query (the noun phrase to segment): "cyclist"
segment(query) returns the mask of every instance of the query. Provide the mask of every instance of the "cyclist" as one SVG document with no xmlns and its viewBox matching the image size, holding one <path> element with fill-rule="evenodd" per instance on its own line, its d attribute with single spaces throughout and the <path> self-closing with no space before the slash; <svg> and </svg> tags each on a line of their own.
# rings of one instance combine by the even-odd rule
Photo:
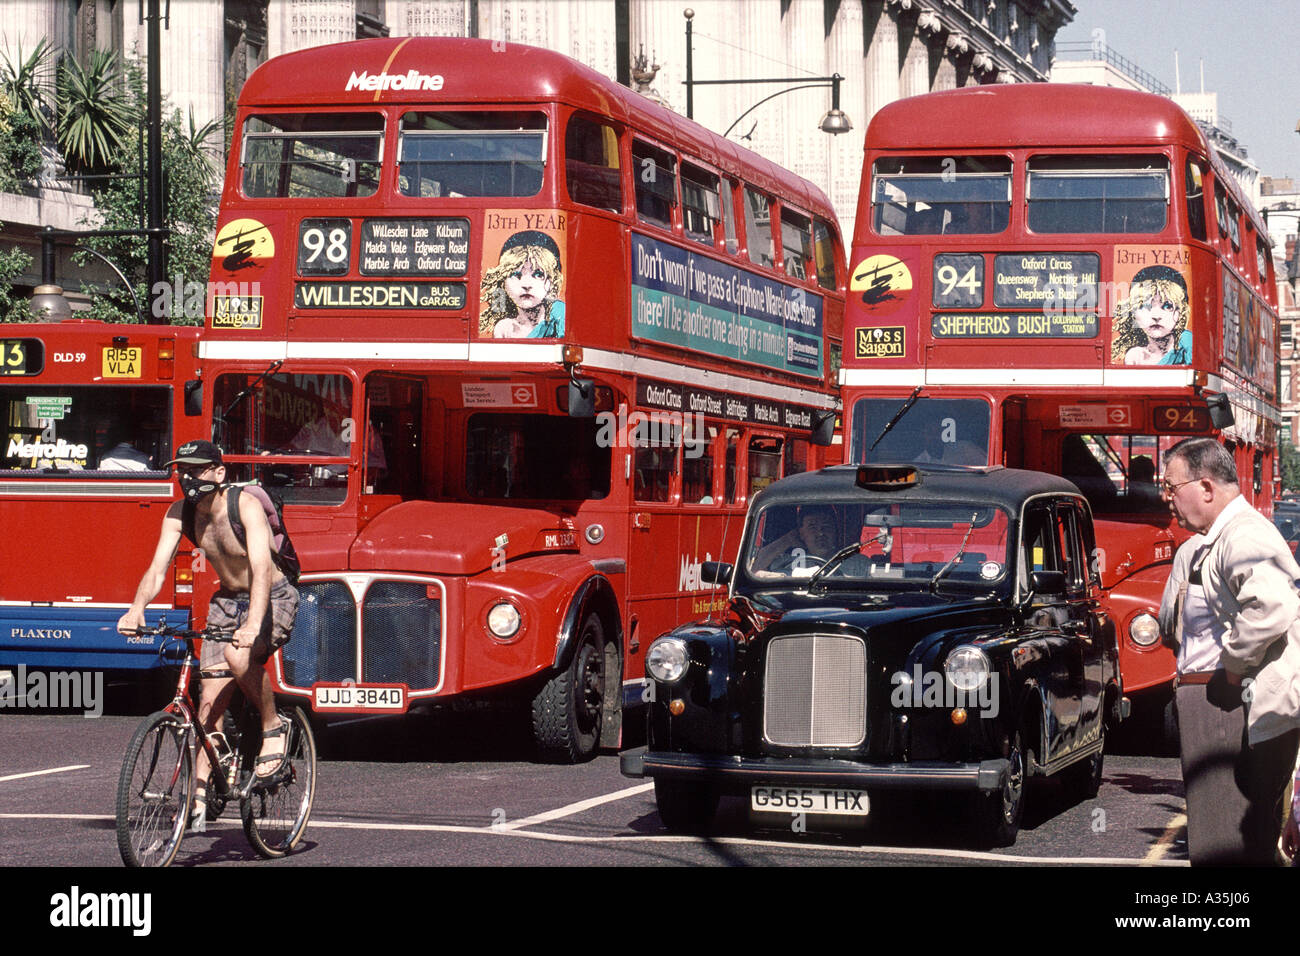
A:
<svg viewBox="0 0 1300 956">
<path fill-rule="evenodd" d="M 234 628 L 233 643 L 204 642 L 200 661 L 201 687 L 199 718 L 211 734 L 229 705 L 235 680 L 261 716 L 263 742 L 255 767 L 257 783 L 271 784 L 283 772 L 287 727 L 277 716 L 270 679 L 263 667 L 272 653 L 289 639 L 299 602 L 298 591 L 275 565 L 271 527 L 262 505 L 252 494 L 238 495 L 238 516 L 245 530 L 246 548 L 239 544 L 228 513 L 228 495 L 220 493 L 226 486 L 226 472 L 221 449 L 209 441 L 186 442 L 166 467 L 176 463 L 184 500 L 174 502 L 166 513 L 152 561 L 142 578 L 130 609 L 118 620 L 118 631 L 128 634 L 145 625 L 144 608 L 160 591 L 184 533 L 190 535 L 215 571 L 222 586 L 209 603 L 207 625 L 213 628 Z M 198 751 L 196 797 L 190 829 L 201 833 L 205 827 L 206 791 L 209 769 L 206 753 Z"/>
</svg>

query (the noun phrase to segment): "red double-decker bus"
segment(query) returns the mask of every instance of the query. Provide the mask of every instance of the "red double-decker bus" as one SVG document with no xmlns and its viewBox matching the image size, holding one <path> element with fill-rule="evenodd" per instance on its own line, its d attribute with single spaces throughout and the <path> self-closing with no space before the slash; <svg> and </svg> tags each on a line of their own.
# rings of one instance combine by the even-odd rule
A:
<svg viewBox="0 0 1300 956">
<path fill-rule="evenodd" d="M 120 636 L 115 627 L 153 553 L 161 518 L 177 492 L 165 463 L 179 444 L 204 435 L 196 353 L 199 328 L 128 325 L 73 321 L 0 325 L 0 509 L 4 518 L 0 540 L 0 667 L 148 670 L 161 664 L 154 638 Z M 188 551 L 177 558 L 173 575 L 145 614 L 152 624 L 164 613 L 170 623 L 189 623 L 194 570 Z"/>
<path fill-rule="evenodd" d="M 1278 433 L 1275 281 L 1267 229 L 1199 129 L 1181 109 L 1164 97 L 1107 88 L 1030 84 L 935 93 L 890 104 L 870 124 L 853 249 L 848 312 L 849 342 L 842 375 L 851 460 L 924 460 L 1028 467 L 1068 476 L 1089 498 L 1096 518 L 1104 598 L 1119 628 L 1123 687 L 1166 710 L 1175 659 L 1161 642 L 1155 615 L 1173 552 L 1184 538 L 1157 491 L 1162 451 L 1189 435 L 1217 435 L 1234 450 L 1245 496 L 1268 514 L 1276 491 L 1274 457 Z"/>
<path fill-rule="evenodd" d="M 203 347 L 214 432 L 238 478 L 256 478 L 280 494 L 303 569 L 303 598 L 292 640 L 274 666 L 278 692 L 309 699 L 317 712 L 392 712 L 479 694 L 531 701 L 534 734 L 543 751 L 575 761 L 619 740 L 621 703 L 641 701 L 644 651 L 655 636 L 718 599 L 701 581 L 700 562 L 733 554 L 748 497 L 778 476 L 820 466 L 838 405 L 833 376 L 843 322 L 844 260 L 833 209 L 818 188 L 559 54 L 524 46 L 463 39 L 409 38 L 360 41 L 284 55 L 261 66 L 242 88 L 214 250 L 213 283 L 258 282 L 260 295 L 213 297 Z"/>
</svg>

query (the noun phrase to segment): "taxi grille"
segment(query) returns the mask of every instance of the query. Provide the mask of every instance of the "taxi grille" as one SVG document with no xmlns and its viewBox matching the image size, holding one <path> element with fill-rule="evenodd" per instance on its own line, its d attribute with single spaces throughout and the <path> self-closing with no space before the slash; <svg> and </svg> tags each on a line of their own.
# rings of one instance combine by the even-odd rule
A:
<svg viewBox="0 0 1300 956">
<path fill-rule="evenodd" d="M 300 582 L 300 606 L 291 639 L 281 652 L 286 684 L 304 689 L 317 682 L 404 683 L 411 691 L 436 688 L 441 680 L 442 590 L 427 583 L 378 579 L 368 585 L 359 608 L 349 587 L 341 581 Z M 358 664 L 358 614 L 361 622 L 361 652 Z"/>
<path fill-rule="evenodd" d="M 768 646 L 764 683 L 764 737 L 770 743 L 781 746 L 804 747 L 851 747 L 860 745 L 866 738 L 866 644 L 860 637 L 815 634 L 777 637 Z"/>
</svg>

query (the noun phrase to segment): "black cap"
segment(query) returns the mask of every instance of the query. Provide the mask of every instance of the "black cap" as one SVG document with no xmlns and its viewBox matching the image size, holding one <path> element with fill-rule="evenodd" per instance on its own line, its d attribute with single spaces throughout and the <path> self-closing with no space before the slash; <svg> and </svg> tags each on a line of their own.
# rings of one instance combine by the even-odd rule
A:
<svg viewBox="0 0 1300 956">
<path fill-rule="evenodd" d="M 205 464 L 224 465 L 223 454 L 221 448 L 210 441 L 202 440 L 194 440 L 181 445 L 177 451 L 177 457 L 165 463 L 164 467 L 168 467 L 173 464 Z"/>
<path fill-rule="evenodd" d="M 537 230 L 525 230 L 513 234 L 507 238 L 502 247 L 502 255 L 511 248 L 520 247 L 535 247 L 544 249 L 550 252 L 559 263 L 561 257 L 559 248 L 552 236 Z"/>
</svg>

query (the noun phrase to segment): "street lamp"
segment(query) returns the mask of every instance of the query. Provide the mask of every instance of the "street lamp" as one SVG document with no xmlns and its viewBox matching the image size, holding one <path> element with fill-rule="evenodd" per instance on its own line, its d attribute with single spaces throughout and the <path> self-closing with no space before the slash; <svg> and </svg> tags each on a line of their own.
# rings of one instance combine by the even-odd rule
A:
<svg viewBox="0 0 1300 956">
<path fill-rule="evenodd" d="M 35 289 L 29 307 L 36 317 L 51 321 L 62 321 L 72 317 L 71 307 L 55 277 L 55 247 L 57 239 L 76 240 L 80 238 L 136 236 L 147 234 L 149 230 L 95 230 L 80 232 L 54 229 L 48 226 L 41 231 L 42 273 L 41 285 Z M 118 267 L 104 255 L 91 248 L 83 248 L 79 251 L 93 255 L 105 263 L 123 283 L 132 297 L 138 321 L 144 325 L 147 321 L 138 297 L 132 285 Z"/>
<path fill-rule="evenodd" d="M 832 107 L 819 121 L 819 129 L 831 135 L 849 132 L 853 127 L 850 119 L 840 108 L 840 84 L 844 78 L 838 73 L 828 76 L 824 76 L 720 80 L 695 80 L 693 74 L 693 9 L 688 8 L 683 11 L 686 22 L 686 71 L 687 117 L 693 120 L 693 92 L 696 85 L 739 85 L 772 83 L 793 84 L 762 99 L 746 110 L 728 127 L 723 136 L 727 136 L 743 118 L 768 101 L 780 95 L 802 89 L 831 87 L 832 93 Z"/>
</svg>

